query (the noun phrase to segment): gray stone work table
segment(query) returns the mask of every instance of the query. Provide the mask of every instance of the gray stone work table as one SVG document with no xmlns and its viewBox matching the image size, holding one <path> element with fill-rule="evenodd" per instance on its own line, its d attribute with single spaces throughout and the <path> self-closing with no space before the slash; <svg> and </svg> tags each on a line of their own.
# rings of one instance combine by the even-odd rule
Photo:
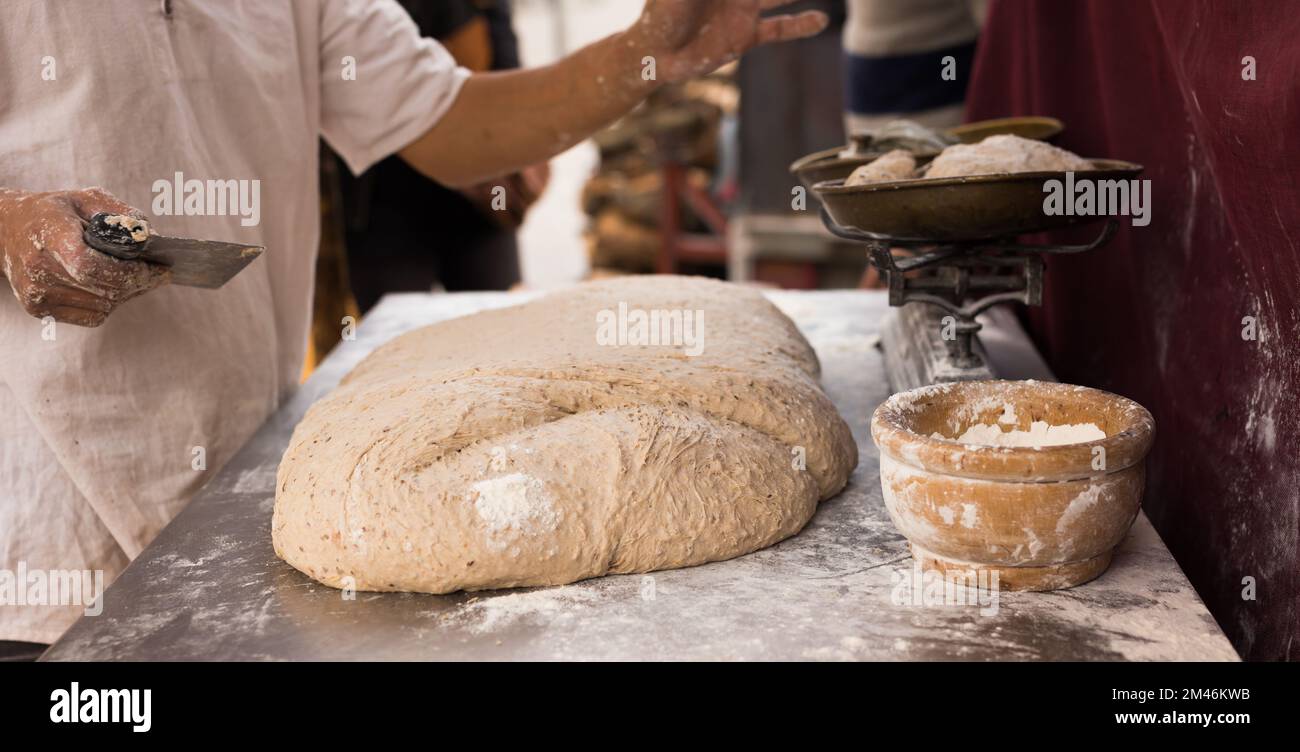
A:
<svg viewBox="0 0 1300 752">
<path fill-rule="evenodd" d="M 251 660 L 302 659 L 454 660 L 571 659 L 1059 660 L 1236 659 L 1236 654 L 1145 517 L 1140 515 L 1109 572 L 1085 586 L 1052 593 L 1001 593 L 995 603 L 946 604 L 915 578 L 907 545 L 886 516 L 878 476 L 878 456 L 868 431 L 871 412 L 889 394 L 874 336 L 886 306 L 882 293 L 847 292 L 773 293 L 770 297 L 796 321 L 822 358 L 825 388 L 853 429 L 862 457 L 846 491 L 823 504 L 804 532 L 768 549 L 732 560 L 648 575 L 611 576 L 555 588 L 441 596 L 359 593 L 352 601 L 296 572 L 273 554 L 270 533 L 276 466 L 303 411 L 376 346 L 412 328 L 486 308 L 518 303 L 523 297 L 504 294 L 410 295 L 388 297 L 358 328 L 356 340 L 343 343 L 299 392 L 159 536 L 105 593 L 102 615 L 82 618 L 45 656 L 45 660 Z"/>
</svg>

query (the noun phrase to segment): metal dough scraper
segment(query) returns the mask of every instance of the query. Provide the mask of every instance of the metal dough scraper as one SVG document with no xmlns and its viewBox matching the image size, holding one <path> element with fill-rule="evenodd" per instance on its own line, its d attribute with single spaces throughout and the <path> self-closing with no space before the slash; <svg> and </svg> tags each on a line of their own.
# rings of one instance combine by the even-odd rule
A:
<svg viewBox="0 0 1300 752">
<path fill-rule="evenodd" d="M 170 267 L 172 284 L 208 289 L 220 288 L 263 253 L 265 247 L 230 243 L 151 235 L 144 223 L 134 218 L 99 212 L 92 217 L 83 234 L 84 242 L 92 248 L 122 260 L 139 260 Z"/>
</svg>

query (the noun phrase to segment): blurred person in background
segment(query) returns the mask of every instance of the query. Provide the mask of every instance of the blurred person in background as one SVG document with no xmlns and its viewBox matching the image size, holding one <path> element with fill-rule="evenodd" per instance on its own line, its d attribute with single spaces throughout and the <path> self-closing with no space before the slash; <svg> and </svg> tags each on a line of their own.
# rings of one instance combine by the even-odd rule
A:
<svg viewBox="0 0 1300 752">
<path fill-rule="evenodd" d="M 528 210 L 546 186 L 548 170 L 545 163 L 461 190 L 440 185 L 419 173 L 398 156 L 391 156 L 356 178 L 339 168 L 348 275 L 353 296 L 362 315 L 389 292 L 425 292 L 438 286 L 448 291 L 506 290 L 521 281 L 516 233 Z M 506 70 L 520 67 L 517 39 L 511 26 L 510 0 L 398 0 L 414 20 L 422 36 L 438 40 L 461 66 L 476 72 Z M 504 208 L 496 211 L 492 206 L 495 195 L 500 195 Z"/>
<path fill-rule="evenodd" d="M 847 135 L 872 132 L 889 121 L 904 118 L 936 130 L 961 124 L 981 20 L 985 17 L 987 0 L 847 0 L 847 17 L 843 33 L 845 57 L 845 127 Z M 883 286 L 881 274 L 873 265 L 867 265 L 859 286 L 871 290 Z M 897 248 L 896 253 L 905 255 L 909 252 Z"/>
<path fill-rule="evenodd" d="M 850 134 L 872 131 L 890 120 L 905 118 L 935 130 L 960 125 L 981 21 L 985 14 L 986 0 L 847 0 L 847 20 L 844 28 L 846 132 Z M 952 58 L 951 78 L 944 78 L 946 58 Z"/>
</svg>

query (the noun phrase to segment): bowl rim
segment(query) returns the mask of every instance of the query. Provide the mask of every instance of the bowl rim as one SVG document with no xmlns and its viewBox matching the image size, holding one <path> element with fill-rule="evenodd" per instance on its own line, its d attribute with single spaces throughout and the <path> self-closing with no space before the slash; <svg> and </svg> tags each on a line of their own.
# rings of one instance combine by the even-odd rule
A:
<svg viewBox="0 0 1300 752">
<path fill-rule="evenodd" d="M 1143 462 L 1154 440 L 1155 422 L 1150 412 L 1137 402 L 1110 392 L 1090 387 L 1048 381 L 995 379 L 936 384 L 894 394 L 877 407 L 871 419 L 871 434 L 878 449 L 896 462 L 929 472 L 978 480 L 1025 482 L 1058 482 L 1100 477 L 1124 471 Z M 930 394 L 947 396 L 952 389 L 984 392 L 996 385 L 1041 389 L 1063 396 L 1089 394 L 1111 402 L 1123 414 L 1131 417 L 1126 426 L 1102 439 L 1079 443 L 1040 447 L 1001 447 L 963 444 L 952 439 L 937 439 L 911 430 L 912 417 L 917 411 L 916 403 Z M 1095 446 L 1103 448 L 1106 461 L 1105 470 L 1096 470 L 1092 466 Z M 961 452 L 961 463 L 955 467 L 951 461 L 954 452 Z"/>
</svg>

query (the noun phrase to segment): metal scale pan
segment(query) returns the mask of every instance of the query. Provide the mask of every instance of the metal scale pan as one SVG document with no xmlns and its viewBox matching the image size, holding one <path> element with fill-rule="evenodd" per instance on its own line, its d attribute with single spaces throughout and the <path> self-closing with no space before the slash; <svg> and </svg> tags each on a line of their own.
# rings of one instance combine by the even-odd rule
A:
<svg viewBox="0 0 1300 752">
<path fill-rule="evenodd" d="M 1081 253 L 1108 243 L 1119 225 L 1113 217 L 1045 215 L 1043 186 L 1047 180 L 1066 180 L 1065 172 L 1031 172 L 930 179 L 924 178 L 845 187 L 842 180 L 826 181 L 813 187 L 822 202 L 822 221 L 835 236 L 866 244 L 870 261 L 888 282 L 890 304 L 899 310 L 884 322 L 882 337 L 886 368 L 893 390 L 900 391 L 931 383 L 994 378 L 979 341 L 977 316 L 989 307 L 1006 302 L 1041 304 L 1044 255 Z M 1082 245 L 1018 244 L 1017 236 L 1104 220 L 1105 228 L 1092 242 Z M 1142 166 L 1118 160 L 1089 159 L 1095 169 L 1075 175 L 1094 180 L 1130 180 L 1142 172 Z M 894 251 L 901 248 L 913 251 L 911 257 L 896 257 Z"/>
<path fill-rule="evenodd" d="M 873 147 L 870 134 L 858 134 L 851 137 L 847 146 L 833 148 L 807 155 L 791 165 L 790 170 L 806 186 L 810 188 L 821 182 L 846 179 L 855 169 L 876 159 L 892 147 Z M 1061 133 L 1065 127 L 1060 120 L 1048 117 L 1029 116 L 980 121 L 951 128 L 939 134 L 948 144 L 976 143 L 991 135 L 1010 134 L 1037 140 L 1047 140 Z M 940 149 L 912 151 L 918 159 L 932 157 L 938 154 Z"/>
<path fill-rule="evenodd" d="M 812 188 L 837 225 L 867 234 L 898 241 L 923 242 L 949 242 L 983 240 L 1038 232 L 1094 221 L 1097 217 L 1044 214 L 1044 183 L 1049 180 L 1066 181 L 1066 172 L 1023 172 L 944 178 L 924 178 L 874 183 L 858 186 L 843 186 L 843 180 L 824 181 Z M 1142 165 L 1117 160 L 1092 159 L 1093 170 L 1076 174 L 1076 178 L 1094 180 L 1130 180 L 1142 172 Z"/>
</svg>

